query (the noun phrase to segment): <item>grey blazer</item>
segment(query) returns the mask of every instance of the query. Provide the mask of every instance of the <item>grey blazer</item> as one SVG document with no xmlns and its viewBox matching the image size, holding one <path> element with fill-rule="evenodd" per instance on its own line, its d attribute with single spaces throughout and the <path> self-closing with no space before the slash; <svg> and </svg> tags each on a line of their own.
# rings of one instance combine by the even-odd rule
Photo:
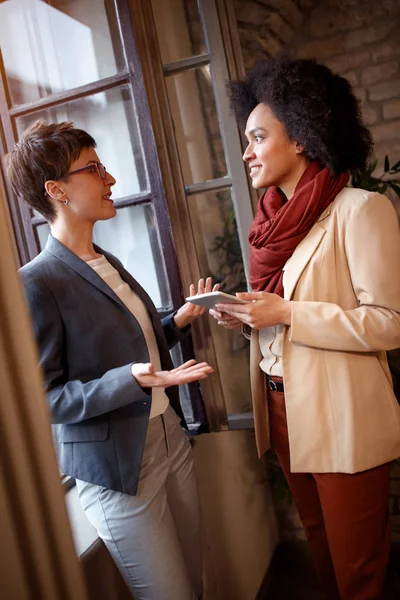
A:
<svg viewBox="0 0 400 600">
<path fill-rule="evenodd" d="M 148 350 L 142 330 L 133 315 L 112 290 L 93 269 L 50 235 L 46 247 L 35 259 L 20 269 L 40 354 L 40 360 L 53 424 L 53 430 L 60 467 L 63 473 L 101 486 L 133 495 L 136 494 L 152 399 L 151 390 L 142 389 L 130 373 L 133 362 L 149 362 Z M 95 246 L 97 252 L 103 254 L 146 305 L 153 325 L 159 349 L 162 369 L 170 370 L 173 366 L 168 350 L 186 335 L 189 327 L 181 331 L 175 327 L 172 314 L 161 321 L 155 307 L 147 294 L 116 258 Z M 177 386 L 166 390 L 170 403 L 184 423 Z"/>
</svg>

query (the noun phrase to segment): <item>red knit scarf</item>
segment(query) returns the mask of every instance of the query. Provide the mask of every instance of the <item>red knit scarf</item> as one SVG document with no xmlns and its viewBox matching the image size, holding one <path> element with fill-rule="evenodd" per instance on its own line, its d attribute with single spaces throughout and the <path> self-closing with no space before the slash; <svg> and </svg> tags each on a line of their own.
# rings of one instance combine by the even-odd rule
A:
<svg viewBox="0 0 400 600">
<path fill-rule="evenodd" d="M 288 202 L 282 192 L 275 186 L 271 187 L 260 197 L 255 218 L 250 229 L 249 240 L 251 246 L 250 269 L 250 281 L 253 291 L 265 291 L 278 294 L 283 297 L 283 267 L 298 245 L 308 233 L 321 214 L 325 210 L 347 183 L 350 175 L 346 172 L 334 177 L 327 167 L 323 167 L 317 162 L 312 162 L 305 171 L 296 186 L 293 197 Z"/>
</svg>

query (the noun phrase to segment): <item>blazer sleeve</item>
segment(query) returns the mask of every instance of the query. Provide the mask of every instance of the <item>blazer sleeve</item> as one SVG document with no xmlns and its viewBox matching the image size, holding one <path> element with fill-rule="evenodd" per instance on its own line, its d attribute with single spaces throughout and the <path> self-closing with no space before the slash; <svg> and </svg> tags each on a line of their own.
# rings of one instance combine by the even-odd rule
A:
<svg viewBox="0 0 400 600">
<path fill-rule="evenodd" d="M 175 323 L 174 318 L 176 311 L 175 312 L 162 319 L 161 321 L 163 328 L 164 335 L 166 339 L 169 349 L 173 348 L 173 347 L 187 336 L 191 329 L 190 324 L 181 329 L 178 328 Z"/>
<path fill-rule="evenodd" d="M 360 305 L 354 309 L 346 310 L 333 303 L 321 302 L 293 301 L 291 305 L 292 317 L 289 335 L 290 342 L 331 350 L 358 352 L 387 351 L 400 346 L 400 240 L 398 219 L 392 203 L 385 197 L 376 193 L 366 193 L 360 206 L 352 212 L 344 227 L 345 237 L 344 245 L 354 292 Z"/>
<path fill-rule="evenodd" d="M 102 377 L 85 382 L 78 380 L 66 381 L 65 358 L 63 354 L 64 342 L 63 322 L 53 295 L 37 277 L 33 278 L 22 274 L 25 288 L 25 293 L 31 314 L 33 327 L 37 342 L 40 356 L 39 362 L 43 375 L 51 414 L 52 422 L 56 424 L 68 424 L 77 423 L 106 413 L 134 402 L 148 403 L 150 399 L 149 393 L 142 389 L 131 374 L 131 367 L 132 363 L 107 371 Z"/>
</svg>

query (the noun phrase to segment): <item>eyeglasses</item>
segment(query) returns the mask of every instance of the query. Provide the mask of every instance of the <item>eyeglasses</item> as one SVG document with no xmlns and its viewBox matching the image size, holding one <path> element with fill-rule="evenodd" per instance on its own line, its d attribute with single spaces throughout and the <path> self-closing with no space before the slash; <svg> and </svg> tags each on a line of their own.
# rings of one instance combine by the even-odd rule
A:
<svg viewBox="0 0 400 600">
<path fill-rule="evenodd" d="M 66 177 L 70 175 L 76 174 L 87 171 L 92 172 L 96 172 L 101 179 L 105 180 L 107 176 L 107 171 L 105 166 L 99 162 L 93 162 L 91 164 L 79 169 L 68 172 L 64 177 Z"/>
</svg>

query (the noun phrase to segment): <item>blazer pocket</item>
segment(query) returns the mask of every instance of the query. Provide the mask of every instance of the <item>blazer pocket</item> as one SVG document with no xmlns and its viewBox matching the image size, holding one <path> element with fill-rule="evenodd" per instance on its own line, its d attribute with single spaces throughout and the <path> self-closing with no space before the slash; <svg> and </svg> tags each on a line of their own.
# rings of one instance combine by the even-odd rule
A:
<svg viewBox="0 0 400 600">
<path fill-rule="evenodd" d="M 63 443 L 80 442 L 89 442 L 104 441 L 108 439 L 110 426 L 109 422 L 95 423 L 87 423 L 83 422 L 75 424 L 61 426 L 57 436 L 59 442 Z"/>
</svg>

